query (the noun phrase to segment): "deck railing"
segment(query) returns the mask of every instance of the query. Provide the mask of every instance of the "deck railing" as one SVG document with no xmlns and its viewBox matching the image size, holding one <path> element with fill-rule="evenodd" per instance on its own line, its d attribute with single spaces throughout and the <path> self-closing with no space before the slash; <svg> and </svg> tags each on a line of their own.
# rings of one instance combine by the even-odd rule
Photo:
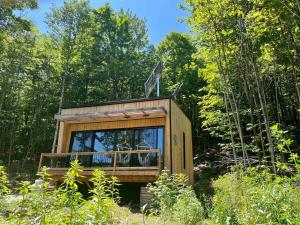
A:
<svg viewBox="0 0 300 225">
<path fill-rule="evenodd" d="M 40 158 L 39 167 L 40 172 L 41 167 L 45 166 L 52 169 L 66 169 L 70 167 L 71 162 L 77 159 L 84 168 L 84 170 L 90 170 L 98 168 L 105 170 L 109 170 L 114 171 L 118 170 L 145 169 L 156 169 L 160 170 L 162 162 L 161 157 L 161 151 L 158 149 L 150 150 L 130 150 L 122 151 L 100 152 L 83 152 L 61 153 L 42 153 Z"/>
</svg>

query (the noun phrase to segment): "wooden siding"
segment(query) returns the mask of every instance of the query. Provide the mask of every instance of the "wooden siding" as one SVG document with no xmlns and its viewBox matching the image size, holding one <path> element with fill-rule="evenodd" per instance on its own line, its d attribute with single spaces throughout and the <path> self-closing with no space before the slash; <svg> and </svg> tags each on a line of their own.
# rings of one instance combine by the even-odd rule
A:
<svg viewBox="0 0 300 225">
<path fill-rule="evenodd" d="M 186 174 L 189 178 L 190 182 L 193 183 L 193 164 L 192 141 L 192 137 L 191 122 L 172 99 L 171 102 L 171 123 L 172 145 L 172 173 L 182 173 Z M 183 161 L 184 157 L 183 146 L 183 133 L 185 133 L 185 170 L 183 167 L 184 162 Z"/>
</svg>

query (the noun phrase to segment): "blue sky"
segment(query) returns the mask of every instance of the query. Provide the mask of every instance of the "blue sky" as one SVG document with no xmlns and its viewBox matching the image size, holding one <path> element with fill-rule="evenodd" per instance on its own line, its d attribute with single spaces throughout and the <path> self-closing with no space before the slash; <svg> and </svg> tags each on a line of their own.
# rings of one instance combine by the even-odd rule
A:
<svg viewBox="0 0 300 225">
<path fill-rule="evenodd" d="M 96 8 L 97 8 L 108 2 L 114 9 L 118 11 L 122 8 L 126 10 L 129 9 L 135 14 L 139 17 L 145 19 L 149 34 L 150 39 L 150 43 L 157 45 L 168 33 L 172 31 L 187 32 L 189 27 L 184 23 L 178 22 L 178 18 L 183 18 L 187 17 L 187 13 L 177 7 L 179 3 L 184 3 L 184 0 L 90 0 L 91 5 Z M 50 12 L 50 7 L 54 4 L 58 6 L 62 5 L 63 1 L 61 0 L 38 0 L 39 4 L 39 9 L 25 12 L 25 16 L 30 18 L 33 22 L 42 32 L 46 32 L 47 28 L 44 22 L 45 17 L 45 13 Z"/>
</svg>

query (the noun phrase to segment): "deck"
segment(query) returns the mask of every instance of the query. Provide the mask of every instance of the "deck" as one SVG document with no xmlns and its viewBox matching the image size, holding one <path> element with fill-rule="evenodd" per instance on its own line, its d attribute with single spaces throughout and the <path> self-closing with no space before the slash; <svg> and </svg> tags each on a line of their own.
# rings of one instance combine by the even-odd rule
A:
<svg viewBox="0 0 300 225">
<path fill-rule="evenodd" d="M 162 160 L 161 153 L 159 149 L 149 150 L 134 150 L 122 151 L 100 152 L 84 152 L 62 153 L 42 153 L 40 158 L 39 171 L 43 165 L 49 168 L 48 171 L 54 181 L 59 181 L 63 180 L 66 173 L 70 166 L 70 162 L 77 160 L 83 166 L 81 175 L 85 177 L 81 179 L 85 181 L 90 179 L 94 170 L 99 169 L 104 170 L 107 176 L 115 176 L 122 182 L 146 183 L 155 181 L 161 170 L 162 166 Z"/>
</svg>

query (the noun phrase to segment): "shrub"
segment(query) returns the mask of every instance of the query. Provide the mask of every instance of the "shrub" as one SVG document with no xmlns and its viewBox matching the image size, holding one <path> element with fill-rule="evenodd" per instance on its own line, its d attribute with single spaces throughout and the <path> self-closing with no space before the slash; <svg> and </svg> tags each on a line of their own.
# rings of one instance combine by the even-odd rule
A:
<svg viewBox="0 0 300 225">
<path fill-rule="evenodd" d="M 71 162 L 71 168 L 68 169 L 61 187 L 59 189 L 60 193 L 60 201 L 62 205 L 66 207 L 67 217 L 69 221 L 67 222 L 71 224 L 75 224 L 80 221 L 80 219 L 77 212 L 81 206 L 84 202 L 82 195 L 78 190 L 78 186 L 76 182 L 80 182 L 77 180 L 84 177 L 82 175 L 81 177 L 82 168 L 78 162 L 78 160 L 74 160 L 76 161 Z"/>
<path fill-rule="evenodd" d="M 4 168 L 0 166 L 0 189 L 1 207 L 5 205 L 6 214 L 0 207 L 0 223 L 9 224 L 40 224 L 44 225 L 57 224 L 120 224 L 116 218 L 118 195 L 116 187 L 118 184 L 116 178 L 109 179 L 105 177 L 104 171 L 95 170 L 91 181 L 95 187 L 91 190 L 92 196 L 89 200 L 84 199 L 78 190 L 77 182 L 81 177 L 81 167 L 77 161 L 73 161 L 69 169 L 61 186 L 54 190 L 49 189 L 49 175 L 47 172 L 47 168 L 43 168 L 40 174 L 41 178 L 41 184 L 39 189 L 27 181 L 22 181 L 16 189 L 19 194 L 10 198 L 6 195 L 9 191 L 7 177 Z"/>
<path fill-rule="evenodd" d="M 181 174 L 177 175 L 169 175 L 168 171 L 164 169 L 158 178 L 154 183 L 154 185 L 150 184 L 148 185 L 149 191 L 153 194 L 153 198 L 151 204 L 151 209 L 152 213 L 156 214 L 160 214 L 162 213 L 166 214 L 173 206 L 177 200 L 177 198 L 180 192 L 187 187 L 187 180 L 185 176 Z"/>
<path fill-rule="evenodd" d="M 116 203 L 119 199 L 118 190 L 116 187 L 119 185 L 116 176 L 111 179 L 106 178 L 104 172 L 100 170 L 95 170 L 93 173 L 93 178 L 91 178 L 91 182 L 93 183 L 94 187 L 90 192 L 92 193 L 90 200 L 86 202 L 83 208 L 82 213 L 89 213 L 90 221 L 92 224 L 113 224 L 117 223 L 115 215 L 115 211 L 118 207 Z"/>
<path fill-rule="evenodd" d="M 203 217 L 203 209 L 192 188 L 192 187 L 187 184 L 187 177 L 182 174 L 169 175 L 168 171 L 164 170 L 159 177 L 153 184 L 148 186 L 149 190 L 153 195 L 152 201 L 150 205 L 150 211 L 154 214 L 158 215 L 162 218 L 164 222 L 167 221 L 178 224 L 183 224 L 192 225 L 201 224 Z"/>
<path fill-rule="evenodd" d="M 201 223 L 203 219 L 203 209 L 193 190 L 189 188 L 181 192 L 172 208 L 173 218 L 178 224 L 192 225 L 201 224 Z"/>
<path fill-rule="evenodd" d="M 10 190 L 8 186 L 9 186 L 8 176 L 5 170 L 4 166 L 1 166 L 0 164 L 0 198 L 1 198 L 5 195 L 11 192 L 10 191 Z"/>
<path fill-rule="evenodd" d="M 8 176 L 4 167 L 0 165 L 0 223 L 2 220 L 2 218 L 7 212 L 8 205 L 7 205 L 6 201 L 4 201 L 5 196 L 11 192 L 9 188 L 9 185 Z"/>
<path fill-rule="evenodd" d="M 221 177 L 212 183 L 215 189 L 215 194 L 213 198 L 213 208 L 212 217 L 220 224 L 243 224 L 247 225 L 256 224 L 300 224 L 300 208 L 299 204 L 300 198 L 300 187 L 296 184 L 292 178 L 282 177 L 284 178 L 277 177 L 265 170 L 261 171 L 255 168 L 241 169 L 232 172 Z"/>
</svg>

